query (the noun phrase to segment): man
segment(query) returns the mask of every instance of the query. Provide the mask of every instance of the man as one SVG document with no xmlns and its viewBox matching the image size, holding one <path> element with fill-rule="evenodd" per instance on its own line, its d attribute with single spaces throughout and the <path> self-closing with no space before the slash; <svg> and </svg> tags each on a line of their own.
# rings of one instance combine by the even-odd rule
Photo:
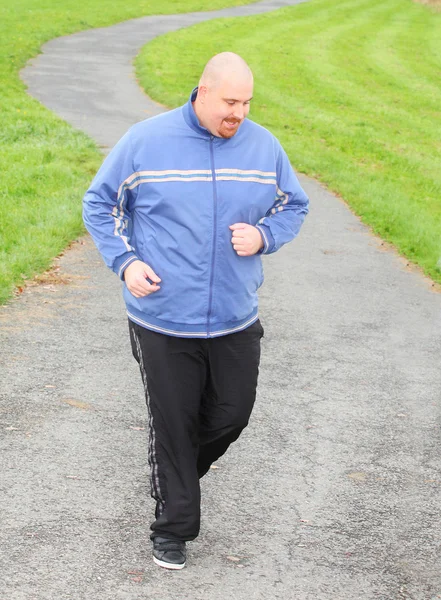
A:
<svg viewBox="0 0 441 600">
<path fill-rule="evenodd" d="M 182 569 L 186 558 L 185 542 L 198 536 L 200 521 L 200 479 L 239 435 L 248 422 L 255 398 L 263 330 L 258 318 L 257 291 L 263 281 L 261 254 L 271 254 L 296 236 L 308 211 L 308 201 L 278 141 L 265 129 L 247 119 L 253 92 L 253 75 L 243 59 L 227 51 L 212 58 L 206 66 L 199 83 L 184 106 L 134 125 L 105 160 L 84 198 L 84 220 L 106 262 L 123 280 L 133 354 L 139 363 L 145 390 L 149 419 L 149 462 L 151 469 L 151 493 L 156 502 L 155 520 L 152 525 L 153 560 L 163 568 Z"/>
</svg>

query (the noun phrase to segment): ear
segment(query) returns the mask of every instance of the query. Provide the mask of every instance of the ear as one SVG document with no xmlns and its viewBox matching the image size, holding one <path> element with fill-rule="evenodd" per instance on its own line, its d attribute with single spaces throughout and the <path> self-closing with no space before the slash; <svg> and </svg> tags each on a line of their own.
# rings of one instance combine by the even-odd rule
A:
<svg viewBox="0 0 441 600">
<path fill-rule="evenodd" d="M 204 85 L 200 85 L 198 88 L 198 92 L 197 96 L 199 100 L 203 103 L 207 94 L 208 90 L 206 86 Z"/>
</svg>

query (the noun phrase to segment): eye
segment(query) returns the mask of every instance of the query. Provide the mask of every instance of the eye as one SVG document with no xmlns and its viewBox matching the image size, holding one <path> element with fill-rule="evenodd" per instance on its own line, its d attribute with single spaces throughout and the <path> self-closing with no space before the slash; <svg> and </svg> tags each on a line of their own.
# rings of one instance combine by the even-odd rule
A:
<svg viewBox="0 0 441 600">
<path fill-rule="evenodd" d="M 235 101 L 233 100 L 226 100 L 226 103 L 231 106 L 233 106 L 235 103 Z"/>
</svg>

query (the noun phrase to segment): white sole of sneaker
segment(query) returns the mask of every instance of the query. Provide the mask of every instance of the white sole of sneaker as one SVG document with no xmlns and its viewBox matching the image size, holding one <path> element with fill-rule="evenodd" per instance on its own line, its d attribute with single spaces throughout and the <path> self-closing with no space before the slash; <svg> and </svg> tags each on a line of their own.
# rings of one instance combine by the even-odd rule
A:
<svg viewBox="0 0 441 600">
<path fill-rule="evenodd" d="M 185 562 L 181 564 L 175 564 L 159 560 L 154 555 L 153 558 L 154 563 L 161 567 L 171 570 L 180 570 L 184 568 L 186 563 Z"/>
</svg>

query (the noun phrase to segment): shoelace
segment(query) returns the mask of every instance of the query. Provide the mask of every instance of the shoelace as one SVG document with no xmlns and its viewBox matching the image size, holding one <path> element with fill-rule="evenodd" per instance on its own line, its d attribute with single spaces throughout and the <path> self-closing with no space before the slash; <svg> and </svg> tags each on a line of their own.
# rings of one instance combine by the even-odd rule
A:
<svg viewBox="0 0 441 600">
<path fill-rule="evenodd" d="M 168 551 L 177 551 L 184 552 L 185 547 L 183 542 L 175 541 L 169 540 L 171 541 L 161 542 L 155 542 L 155 549 L 165 552 Z"/>
</svg>

